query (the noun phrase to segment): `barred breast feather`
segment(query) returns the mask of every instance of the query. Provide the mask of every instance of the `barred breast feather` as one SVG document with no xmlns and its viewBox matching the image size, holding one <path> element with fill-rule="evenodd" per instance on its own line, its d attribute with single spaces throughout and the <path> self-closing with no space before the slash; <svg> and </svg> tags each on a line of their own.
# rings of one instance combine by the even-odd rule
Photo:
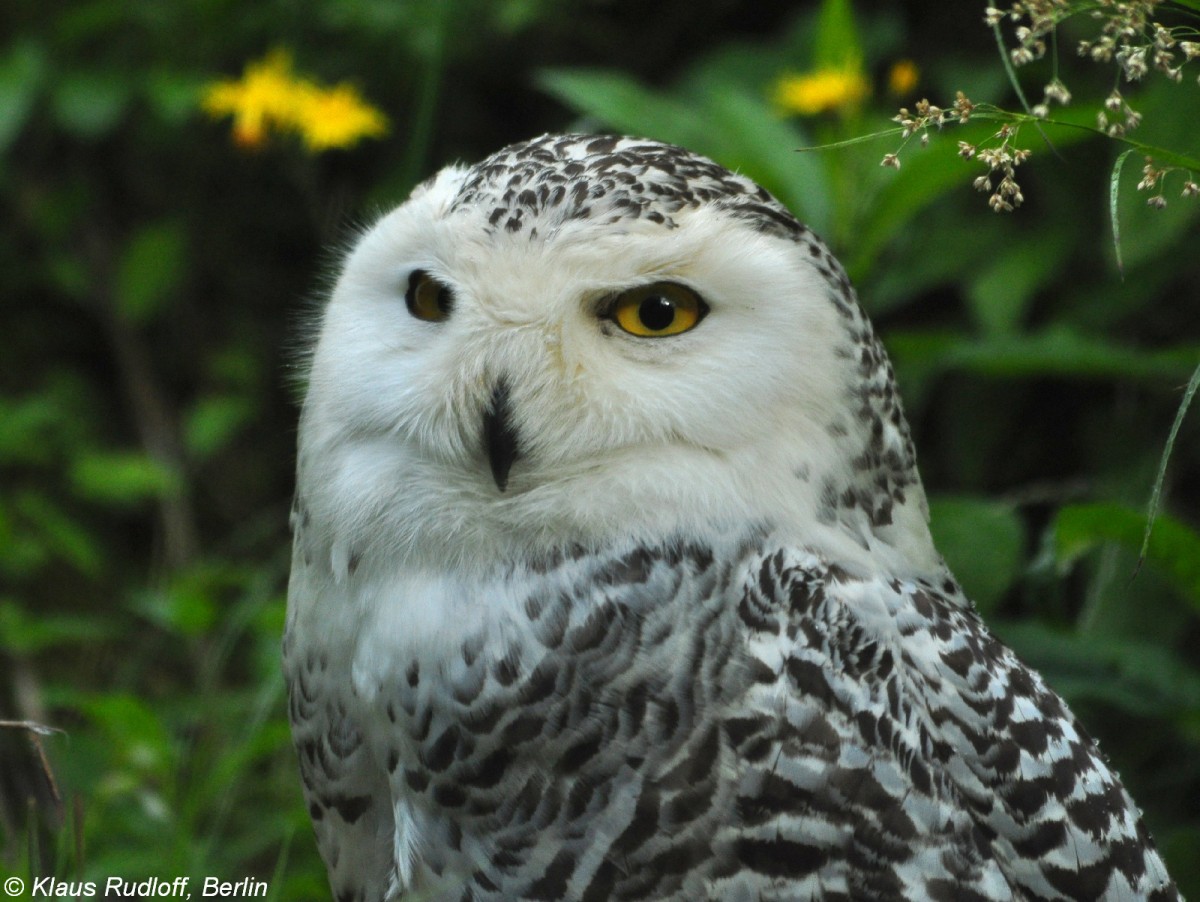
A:
<svg viewBox="0 0 1200 902">
<path fill-rule="evenodd" d="M 419 899 L 865 900 L 1178 899 L 1131 799 L 1058 696 L 989 633 L 954 586 L 856 576 L 802 549 L 775 546 L 770 535 L 755 533 L 708 546 L 680 540 L 561 559 L 501 573 L 491 591 L 521 590 L 523 621 L 468 638 L 450 662 L 399 661 L 377 684 L 346 694 L 352 674 L 332 674 L 323 654 L 289 645 L 287 669 L 309 803 L 340 900 L 393 898 L 409 887 Z M 421 838 L 407 848 L 393 848 L 405 831 Z"/>
</svg>

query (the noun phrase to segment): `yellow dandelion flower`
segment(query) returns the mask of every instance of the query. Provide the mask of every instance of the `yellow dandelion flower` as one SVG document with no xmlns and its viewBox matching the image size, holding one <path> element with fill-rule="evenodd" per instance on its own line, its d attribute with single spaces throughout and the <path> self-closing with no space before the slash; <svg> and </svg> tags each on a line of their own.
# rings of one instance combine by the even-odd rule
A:
<svg viewBox="0 0 1200 902">
<path fill-rule="evenodd" d="M 353 88 L 347 85 L 325 88 L 294 73 L 290 53 L 276 49 L 262 60 L 247 65 L 241 79 L 220 81 L 208 87 L 201 98 L 202 109 L 214 118 L 233 117 L 233 138 L 241 147 L 254 148 L 261 146 L 272 132 L 298 134 L 312 153 L 351 146 L 362 138 L 378 136 L 386 131 L 386 120 L 382 113 L 365 102 Z"/>
<path fill-rule="evenodd" d="M 792 113 L 809 116 L 831 111 L 847 111 L 855 108 L 870 94 L 870 87 L 864 74 L 855 67 L 821 69 L 805 74 L 789 74 L 781 77 L 774 87 L 774 103 L 785 113 Z"/>
<path fill-rule="evenodd" d="M 309 149 L 314 152 L 335 148 L 347 148 L 364 138 L 380 136 L 386 132 L 387 120 L 380 111 L 366 103 L 352 86 L 343 84 L 330 89 L 318 89 L 309 92 L 298 107 L 296 126 Z"/>
<path fill-rule="evenodd" d="M 247 64 L 241 80 L 228 80 L 217 82 L 206 89 L 201 101 L 202 108 L 213 118 L 233 117 L 233 139 L 241 146 L 251 148 L 260 146 L 265 142 L 269 129 L 283 127 L 292 119 L 298 82 L 292 72 L 291 56 L 284 51 L 276 50 L 259 62 Z"/>
<path fill-rule="evenodd" d="M 889 72 L 888 79 L 889 93 L 897 97 L 907 96 L 916 86 L 919 80 L 919 69 L 913 61 L 908 59 L 902 59 L 893 64 Z"/>
</svg>

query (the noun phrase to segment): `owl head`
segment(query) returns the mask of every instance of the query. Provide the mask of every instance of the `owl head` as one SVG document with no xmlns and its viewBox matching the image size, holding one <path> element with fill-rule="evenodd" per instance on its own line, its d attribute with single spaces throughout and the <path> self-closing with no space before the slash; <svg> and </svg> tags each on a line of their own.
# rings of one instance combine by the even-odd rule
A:
<svg viewBox="0 0 1200 902">
<path fill-rule="evenodd" d="M 910 571 L 936 568 L 916 461 L 888 362 L 841 267 L 818 238 L 755 183 L 683 148 L 630 137 L 548 135 L 509 147 L 473 166 L 445 168 L 364 233 L 346 257 L 320 323 L 300 429 L 298 494 L 332 552 L 335 571 L 358 555 L 384 550 L 397 565 L 475 565 L 564 546 L 590 546 L 752 524 L 846 561 Z"/>
</svg>

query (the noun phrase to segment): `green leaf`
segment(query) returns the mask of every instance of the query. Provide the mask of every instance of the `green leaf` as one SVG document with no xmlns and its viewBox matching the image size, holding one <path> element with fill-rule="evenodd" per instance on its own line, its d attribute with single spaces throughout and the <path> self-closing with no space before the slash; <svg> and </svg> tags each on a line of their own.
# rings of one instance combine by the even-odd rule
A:
<svg viewBox="0 0 1200 902">
<path fill-rule="evenodd" d="M 47 68 L 46 54 L 41 45 L 28 41 L 20 41 L 11 45 L 7 53 L 0 61 L 0 154 L 4 153 L 16 138 L 26 123 L 44 84 Z"/>
<path fill-rule="evenodd" d="M 824 230 L 831 216 L 826 163 L 817 156 L 795 153 L 807 140 L 796 124 L 779 118 L 763 97 L 744 86 L 733 85 L 702 66 L 690 73 L 681 94 L 656 91 L 621 73 L 591 70 L 545 70 L 537 76 L 540 86 L 580 113 L 619 131 L 678 144 L 707 155 L 759 182 L 816 230 Z"/>
<path fill-rule="evenodd" d="M 981 498 L 944 497 L 930 499 L 930 528 L 935 544 L 967 594 L 986 615 L 1013 584 L 1021 571 L 1023 546 L 1025 540 L 1023 524 L 1010 505 Z"/>
<path fill-rule="evenodd" d="M 768 190 L 804 222 L 819 233 L 828 231 L 833 215 L 826 160 L 817 155 L 797 153 L 797 149 L 806 143 L 806 137 L 795 121 L 782 119 L 773 111 L 763 95 L 746 88 L 730 85 L 704 70 L 688 79 L 688 93 L 694 98 L 693 107 L 700 110 L 709 127 L 704 137 L 691 148 L 717 159 L 720 163 L 753 179 Z"/>
<path fill-rule="evenodd" d="M 56 647 L 97 643 L 117 635 L 117 625 L 99 616 L 77 616 L 40 613 L 36 616 L 29 615 L 16 601 L 9 599 L 0 599 L 0 646 L 19 654 L 30 655 Z"/>
<path fill-rule="evenodd" d="M 196 76 L 169 70 L 156 70 L 146 76 L 142 88 L 152 110 L 156 112 L 160 119 L 170 125 L 178 126 L 195 114 L 203 88 L 204 82 Z"/>
<path fill-rule="evenodd" d="M 1200 346 L 1183 346 L 1155 351 L 1141 351 L 1098 338 L 1082 335 L 1068 326 L 1056 325 L 1039 332 L 1021 335 L 980 337 L 944 331 L 893 332 L 886 335 L 886 344 L 898 361 L 927 377 L 938 371 L 961 369 L 986 375 L 1006 377 L 1059 376 L 1115 379 L 1183 379 L 1191 373 L 1200 354 Z"/>
<path fill-rule="evenodd" d="M 144 701 L 132 695 L 113 693 L 82 699 L 80 703 L 84 711 L 99 727 L 123 763 L 137 774 L 157 778 L 164 781 L 169 780 L 175 756 L 174 743 L 159 714 Z"/>
<path fill-rule="evenodd" d="M 147 499 L 172 495 L 180 491 L 182 485 L 180 475 L 143 454 L 131 452 L 93 452 L 84 453 L 75 463 L 70 472 L 71 481 L 78 495 L 93 501 L 125 505 L 137 503 Z"/>
<path fill-rule="evenodd" d="M 184 425 L 185 443 L 189 451 L 198 458 L 204 459 L 222 449 L 253 416 L 254 408 L 250 400 L 239 396 L 215 396 L 202 398 L 186 417 Z"/>
<path fill-rule="evenodd" d="M 164 591 L 151 593 L 139 599 L 136 606 L 140 613 L 171 632 L 186 636 L 200 636 L 211 630 L 217 619 L 217 609 L 211 588 L 194 579 L 180 579 Z"/>
<path fill-rule="evenodd" d="M 599 70 L 573 69 L 553 69 L 540 71 L 535 79 L 541 88 L 582 114 L 593 117 L 620 131 L 688 146 L 699 146 L 707 130 L 707 124 L 694 108 L 645 88 L 633 78 L 621 73 Z"/>
<path fill-rule="evenodd" d="M 863 59 L 863 51 L 850 0 L 823 0 L 817 17 L 814 53 L 814 67 L 820 69 L 836 69 L 859 68 Z"/>
<path fill-rule="evenodd" d="M 186 244 L 184 230 L 178 222 L 162 221 L 141 227 L 127 242 L 118 265 L 115 287 L 117 305 L 122 314 L 134 322 L 143 323 L 151 319 L 162 310 L 170 297 L 178 288 L 183 276 L 186 262 Z"/>
<path fill-rule="evenodd" d="M 24 531 L 29 534 L 55 557 L 66 562 L 84 574 L 93 577 L 99 575 L 104 569 L 105 561 L 100 545 L 93 535 L 80 525 L 43 494 L 29 490 L 18 495 L 14 507 L 26 522 Z"/>
<path fill-rule="evenodd" d="M 63 415 L 54 398 L 47 392 L 19 398 L 0 397 L 0 462 L 11 463 L 45 463 L 49 458 L 48 451 L 54 427 Z"/>
<path fill-rule="evenodd" d="M 1010 236 L 989 261 L 982 264 L 967 286 L 967 301 L 983 334 L 1012 334 L 1020 325 L 1036 292 L 1059 275 L 1072 245 L 1072 235 L 1061 229 L 1047 229 L 1028 236 Z"/>
<path fill-rule="evenodd" d="M 102 137 L 114 129 L 124 113 L 132 94 L 130 83 L 125 77 L 113 72 L 83 71 L 69 71 L 54 89 L 52 103 L 56 119 L 65 130 L 81 138 L 92 139 Z"/>
<path fill-rule="evenodd" d="M 1063 507 L 1058 513 L 1053 528 L 1055 554 L 1061 568 L 1067 569 L 1084 553 L 1105 542 L 1116 542 L 1136 553 L 1142 546 L 1147 522 L 1146 514 L 1114 503 L 1093 503 Z M 1157 517 L 1146 548 L 1146 562 L 1171 580 L 1200 611 L 1200 535 L 1180 520 L 1161 512 Z"/>
</svg>

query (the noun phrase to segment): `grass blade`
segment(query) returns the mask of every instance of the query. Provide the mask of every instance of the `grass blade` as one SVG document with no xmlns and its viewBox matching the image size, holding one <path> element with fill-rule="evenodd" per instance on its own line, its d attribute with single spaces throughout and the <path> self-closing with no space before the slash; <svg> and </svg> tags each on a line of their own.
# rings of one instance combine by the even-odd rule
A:
<svg viewBox="0 0 1200 902">
<path fill-rule="evenodd" d="M 1133 147 L 1122 152 L 1115 162 L 1110 179 L 1109 201 L 1113 240 L 1116 263 L 1120 276 L 1124 281 L 1124 268 L 1121 254 L 1118 209 L 1118 193 L 1120 172 L 1125 161 L 1134 151 Z"/>
<path fill-rule="evenodd" d="M 1158 512 L 1167 466 L 1180 428 L 1187 411 L 1200 385 L 1200 365 L 1198 365 L 1192 375 L 1178 409 L 1161 458 L 1147 513 L 1147 520 L 1137 567 L 1139 570 L 1146 557 L 1154 522 Z"/>
</svg>

